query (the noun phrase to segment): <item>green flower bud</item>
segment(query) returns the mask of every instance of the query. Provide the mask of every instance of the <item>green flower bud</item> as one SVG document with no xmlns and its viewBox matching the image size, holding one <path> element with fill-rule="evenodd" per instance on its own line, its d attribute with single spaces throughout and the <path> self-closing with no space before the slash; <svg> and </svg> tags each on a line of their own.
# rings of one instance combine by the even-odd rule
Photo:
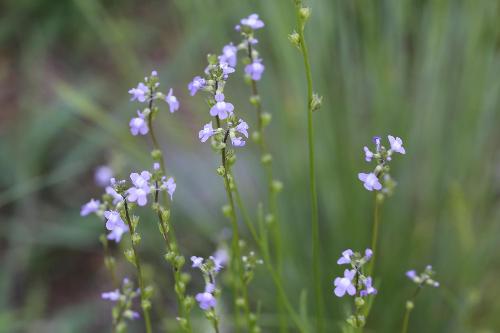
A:
<svg viewBox="0 0 500 333">
<path fill-rule="evenodd" d="M 300 49 L 300 35 L 295 31 L 288 35 L 288 37 L 289 41 L 296 47 L 299 49 Z"/>
<path fill-rule="evenodd" d="M 251 136 L 252 140 L 256 143 L 259 143 L 261 138 L 260 132 L 256 131 L 255 131 L 253 132 L 252 132 Z"/>
<path fill-rule="evenodd" d="M 272 115 L 270 113 L 266 112 L 265 112 L 261 114 L 261 118 L 262 126 L 265 127 L 269 125 L 272 119 Z"/>
<path fill-rule="evenodd" d="M 323 98 L 323 97 L 318 95 L 315 93 L 314 92 L 311 102 L 310 107 L 312 111 L 316 111 L 320 109 L 322 104 Z"/>
<path fill-rule="evenodd" d="M 224 176 L 225 172 L 225 170 L 224 166 L 219 166 L 216 171 L 218 172 L 216 173 L 220 176 Z"/>
<path fill-rule="evenodd" d="M 239 297 L 238 299 L 237 297 L 236 304 L 237 306 L 242 308 L 245 307 L 245 300 L 243 298 Z"/>
<path fill-rule="evenodd" d="M 138 245 L 140 243 L 141 239 L 141 238 L 140 234 L 136 233 L 134 233 L 133 235 L 132 233 L 131 239 L 132 237 L 132 242 L 134 245 Z"/>
<path fill-rule="evenodd" d="M 270 164 L 272 161 L 272 155 L 270 154 L 264 154 L 261 158 L 261 162 L 264 164 Z"/>
<path fill-rule="evenodd" d="M 281 181 L 277 180 L 273 180 L 271 184 L 271 189 L 273 192 L 278 193 L 282 191 L 283 187 L 283 183 Z"/>
<path fill-rule="evenodd" d="M 254 106 L 258 106 L 261 102 L 260 96 L 258 95 L 255 95 L 251 96 L 249 100 L 250 100 L 250 103 Z"/>
<path fill-rule="evenodd" d="M 355 304 L 357 308 L 362 308 L 360 307 L 364 306 L 365 302 L 362 297 L 356 297 L 355 300 Z"/>
<path fill-rule="evenodd" d="M 124 251 L 124 255 L 127 260 L 135 266 L 135 258 L 134 253 L 132 249 L 127 249 Z"/>
<path fill-rule="evenodd" d="M 311 8 L 309 7 L 301 7 L 299 11 L 299 16 L 302 21 L 305 22 L 308 20 L 311 14 Z"/>
<path fill-rule="evenodd" d="M 412 310 L 414 307 L 414 303 L 411 301 L 407 301 L 406 304 L 406 309 L 408 310 Z"/>
<path fill-rule="evenodd" d="M 231 216 L 232 210 L 230 206 L 228 205 L 224 205 L 222 208 L 223 215 L 228 218 Z"/>
<path fill-rule="evenodd" d="M 175 260 L 175 256 L 176 256 L 175 252 L 171 251 L 170 251 L 165 254 L 165 260 L 171 263 Z"/>
<path fill-rule="evenodd" d="M 156 149 L 152 151 L 151 150 L 151 155 L 154 160 L 157 161 L 161 160 L 162 156 L 162 152 L 160 150 Z"/>
</svg>

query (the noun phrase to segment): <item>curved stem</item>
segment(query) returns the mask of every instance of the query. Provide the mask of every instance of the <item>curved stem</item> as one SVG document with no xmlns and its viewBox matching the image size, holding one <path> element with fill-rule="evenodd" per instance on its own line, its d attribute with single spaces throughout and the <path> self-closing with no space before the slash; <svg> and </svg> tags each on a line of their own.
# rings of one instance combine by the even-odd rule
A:
<svg viewBox="0 0 500 333">
<path fill-rule="evenodd" d="M 144 290 L 145 288 L 142 271 L 140 258 L 139 257 L 138 252 L 133 241 L 131 242 L 134 255 L 134 260 L 137 272 L 137 276 L 139 284 L 141 303 L 145 302 L 146 300 L 144 296 L 145 294 Z M 142 304 L 144 318 L 146 329 L 146 333 L 152 333 L 149 311 L 150 310 Z M 126 198 L 123 199 L 126 216 L 126 219 L 130 232 L 131 237 L 134 231 L 133 227 L 129 213 L 128 204 Z"/>
<path fill-rule="evenodd" d="M 324 332 L 323 320 L 324 316 L 324 311 L 323 290 L 321 282 L 320 262 L 319 235 L 318 207 L 316 186 L 315 163 L 314 137 L 313 116 L 312 102 L 313 100 L 313 90 L 312 77 L 308 49 L 305 40 L 304 30 L 305 26 L 305 19 L 301 17 L 300 11 L 302 7 L 301 1 L 295 0 L 297 21 L 298 23 L 298 31 L 300 43 L 300 49 L 302 54 L 307 84 L 307 130 L 309 158 L 309 171 L 310 189 L 311 211 L 312 247 L 312 252 L 313 258 L 312 262 L 313 278 L 317 316 L 317 323 L 316 327 L 318 332 Z"/>
</svg>

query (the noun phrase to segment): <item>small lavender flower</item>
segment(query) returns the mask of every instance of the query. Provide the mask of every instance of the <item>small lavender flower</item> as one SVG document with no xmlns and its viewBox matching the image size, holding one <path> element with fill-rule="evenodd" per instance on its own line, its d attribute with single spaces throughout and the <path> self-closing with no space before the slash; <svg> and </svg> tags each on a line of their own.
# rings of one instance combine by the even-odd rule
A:
<svg viewBox="0 0 500 333">
<path fill-rule="evenodd" d="M 379 136 L 374 136 L 372 139 L 372 140 L 376 146 L 376 152 L 379 152 L 381 147 L 381 137 Z"/>
<path fill-rule="evenodd" d="M 129 230 L 127 225 L 123 221 L 120 216 L 120 214 L 116 211 L 105 211 L 104 216 L 106 219 L 106 227 L 110 232 L 107 237 L 109 240 L 113 240 L 118 243 L 121 239 L 122 235 Z"/>
<path fill-rule="evenodd" d="M 221 249 L 216 250 L 214 254 L 213 253 L 214 261 L 214 262 L 218 262 L 221 266 L 225 265 L 229 260 L 229 255 L 227 250 L 223 248 L 219 248 Z"/>
<path fill-rule="evenodd" d="M 391 147 L 391 151 L 396 152 L 401 154 L 405 154 L 405 148 L 403 147 L 403 143 L 401 138 L 397 137 L 396 138 L 391 135 L 388 135 L 388 139 Z"/>
<path fill-rule="evenodd" d="M 101 298 L 104 300 L 109 300 L 114 302 L 118 300 L 120 300 L 119 299 L 121 295 L 119 290 L 117 288 L 116 290 L 108 292 L 105 292 L 101 294 Z"/>
<path fill-rule="evenodd" d="M 222 263 L 220 259 L 213 256 L 210 256 L 209 259 L 212 260 L 212 261 L 214 265 L 213 270 L 214 272 L 218 272 L 223 268 Z"/>
<path fill-rule="evenodd" d="M 355 269 L 351 270 L 346 269 L 344 272 L 344 277 L 337 277 L 334 281 L 334 285 L 335 287 L 334 292 L 337 297 L 343 297 L 346 292 L 353 297 L 356 293 L 356 289 L 352 282 L 353 279 L 356 273 Z"/>
<path fill-rule="evenodd" d="M 226 119 L 227 117 L 233 113 L 234 108 L 233 104 L 224 101 L 225 96 L 221 93 L 217 93 L 215 96 L 215 99 L 217 103 L 211 108 L 210 113 L 211 116 L 217 116 L 222 120 Z"/>
<path fill-rule="evenodd" d="M 205 79 L 204 79 L 199 76 L 195 76 L 192 81 L 188 84 L 188 88 L 191 96 L 194 96 L 198 90 L 203 88 L 204 87 L 206 83 Z"/>
<path fill-rule="evenodd" d="M 202 257 L 192 256 L 191 255 L 192 267 L 195 268 L 201 268 L 202 265 L 204 260 Z"/>
<path fill-rule="evenodd" d="M 431 265 L 427 265 L 425 269 L 421 274 L 416 274 L 418 273 L 414 270 L 410 270 L 406 272 L 406 276 L 415 283 L 419 285 L 420 286 L 424 285 L 428 285 L 434 287 L 439 287 L 440 283 L 436 281 L 432 278 L 435 274 Z"/>
<path fill-rule="evenodd" d="M 360 291 L 360 296 L 365 297 L 372 294 L 376 294 L 377 292 L 377 291 L 372 285 L 372 279 L 371 277 L 367 277 L 363 282 L 363 285 L 364 283 L 366 289 Z"/>
<path fill-rule="evenodd" d="M 164 189 L 166 189 L 170 196 L 171 200 L 173 199 L 173 195 L 176 189 L 176 185 L 175 181 L 173 177 L 169 177 L 167 180 L 165 176 L 163 176 L 162 179 L 162 184 L 161 188 Z"/>
<path fill-rule="evenodd" d="M 134 186 L 138 188 L 142 188 L 149 187 L 149 182 L 148 182 L 152 176 L 150 172 L 146 171 L 142 171 L 140 174 L 136 173 L 132 173 L 130 174 L 130 178 Z"/>
<path fill-rule="evenodd" d="M 132 135 L 137 136 L 138 134 L 142 135 L 146 135 L 148 133 L 149 129 L 144 114 L 142 113 L 138 110 L 137 113 L 138 117 L 133 117 L 129 123 L 130 129 Z"/>
<path fill-rule="evenodd" d="M 245 73 L 250 76 L 253 81 L 259 81 L 265 69 L 265 67 L 262 63 L 260 59 L 259 59 L 257 60 L 256 60 L 250 64 L 246 65 L 245 69 Z"/>
<path fill-rule="evenodd" d="M 131 202 L 137 202 L 138 206 L 143 206 L 147 204 L 147 196 L 150 192 L 149 180 L 152 174 L 147 171 L 142 171 L 141 174 L 135 173 L 131 173 L 130 178 L 134 186 L 127 190 L 127 200 Z"/>
<path fill-rule="evenodd" d="M 169 92 L 165 99 L 169 106 L 170 112 L 173 113 L 178 110 L 180 105 L 178 99 L 171 93 L 173 93 L 173 89 L 171 88 L 169 91 Z"/>
<path fill-rule="evenodd" d="M 227 80 L 228 76 L 236 71 L 235 70 L 235 69 L 228 64 L 229 63 L 224 62 L 220 62 L 219 65 L 223 72 L 223 76 L 224 80 Z"/>
<path fill-rule="evenodd" d="M 370 151 L 368 147 L 364 146 L 365 157 L 365 161 L 370 162 L 371 162 L 372 159 L 374 155 L 374 153 Z"/>
<path fill-rule="evenodd" d="M 364 187 L 369 191 L 377 190 L 377 191 L 382 189 L 382 186 L 377 177 L 374 173 L 358 173 L 358 178 L 364 183 Z"/>
<path fill-rule="evenodd" d="M 232 44 L 234 43 L 231 43 L 223 47 L 222 54 L 218 58 L 221 63 L 226 63 L 230 66 L 234 68 L 236 66 L 237 62 L 237 47 Z"/>
<path fill-rule="evenodd" d="M 241 19 L 241 25 L 246 26 L 254 30 L 256 30 L 264 27 L 264 23 L 263 21 L 259 19 L 259 15 L 254 13 L 254 14 L 249 15 L 247 18 Z"/>
<path fill-rule="evenodd" d="M 153 165 L 153 170 L 157 171 L 160 170 L 160 163 L 156 162 L 154 162 Z"/>
<path fill-rule="evenodd" d="M 241 119 L 240 119 L 238 124 L 236 127 L 236 131 L 240 132 L 242 134 L 247 138 L 249 137 L 248 132 L 249 127 L 247 123 Z"/>
<path fill-rule="evenodd" d="M 91 199 L 90 201 L 85 204 L 81 207 L 80 215 L 82 216 L 86 216 L 99 210 L 100 201 L 98 200 Z"/>
<path fill-rule="evenodd" d="M 113 187 L 109 186 L 108 185 L 105 189 L 106 193 L 112 197 L 113 199 L 112 203 L 115 205 L 122 201 L 123 199 L 123 197 L 119 194 L 116 191 Z"/>
<path fill-rule="evenodd" d="M 410 270 L 406 272 L 406 276 L 410 279 L 415 282 L 418 282 L 416 281 L 417 279 L 417 274 L 415 270 Z"/>
<path fill-rule="evenodd" d="M 149 89 L 144 83 L 140 82 L 136 88 L 133 88 L 128 91 L 132 96 L 131 101 L 137 100 L 142 103 L 146 101 L 149 93 Z"/>
<path fill-rule="evenodd" d="M 373 251 L 371 249 L 367 248 L 365 251 L 365 255 L 364 259 L 365 261 L 369 261 L 373 255 Z"/>
<path fill-rule="evenodd" d="M 113 171 L 109 166 L 103 165 L 104 166 L 100 166 L 95 170 L 94 177 L 95 181 L 98 186 L 104 187 L 110 184 L 110 180 L 113 176 Z"/>
<path fill-rule="evenodd" d="M 353 251 L 350 249 L 348 249 L 342 252 L 342 256 L 338 259 L 337 264 L 341 265 L 346 264 L 350 264 L 351 262 L 351 256 L 353 255 Z"/>
<path fill-rule="evenodd" d="M 237 147 L 241 147 L 245 146 L 246 142 L 240 137 L 231 137 L 231 142 L 233 146 Z"/>
<path fill-rule="evenodd" d="M 213 127 L 212 122 L 208 122 L 210 123 L 205 124 L 202 130 L 199 131 L 199 138 L 201 142 L 206 142 L 210 137 L 214 135 L 214 131 Z"/>
<path fill-rule="evenodd" d="M 207 292 L 207 290 L 211 290 L 212 287 L 211 284 L 207 284 L 207 288 L 206 286 L 204 293 L 198 293 L 195 297 L 196 301 L 198 302 L 199 306 L 202 310 L 208 310 L 215 307 L 217 302 L 215 298 L 211 292 Z"/>
</svg>

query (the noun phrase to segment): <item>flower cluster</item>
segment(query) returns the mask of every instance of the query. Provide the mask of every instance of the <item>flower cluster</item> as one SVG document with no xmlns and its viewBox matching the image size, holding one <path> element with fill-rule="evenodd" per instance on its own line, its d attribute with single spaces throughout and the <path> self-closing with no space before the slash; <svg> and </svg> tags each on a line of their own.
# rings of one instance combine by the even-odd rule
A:
<svg viewBox="0 0 500 333">
<path fill-rule="evenodd" d="M 236 30 L 240 32 L 244 40 L 239 44 L 238 49 L 246 51 L 248 57 L 244 60 L 245 64 L 245 73 L 251 80 L 256 81 L 260 80 L 265 69 L 258 52 L 255 48 L 255 45 L 258 44 L 258 40 L 254 36 L 255 30 L 257 30 L 264 27 L 264 23 L 257 14 L 252 14 L 248 17 L 240 20 L 241 24 L 236 26 Z"/>
<path fill-rule="evenodd" d="M 373 172 L 367 173 L 358 173 L 358 179 L 362 181 L 365 188 L 369 191 L 381 191 L 387 194 L 391 194 L 394 187 L 395 183 L 390 176 L 390 168 L 388 164 L 391 160 L 394 153 L 405 154 L 406 152 L 402 140 L 398 137 L 393 137 L 392 135 L 388 135 L 388 139 L 390 146 L 388 150 L 381 142 L 381 137 L 376 136 L 372 139 L 375 145 L 375 151 L 373 152 L 366 146 L 364 146 L 365 160 L 368 162 L 375 160 L 377 164 Z"/>
<path fill-rule="evenodd" d="M 173 94 L 173 90 L 171 87 L 167 95 L 157 91 L 160 84 L 157 71 L 153 71 L 149 77 L 145 77 L 143 82 L 138 83 L 137 87 L 129 90 L 129 94 L 132 96 L 130 101 L 137 101 L 141 103 L 147 103 L 148 105 L 142 110 L 137 110 L 137 117 L 132 118 L 129 124 L 131 134 L 135 136 L 148 134 L 150 119 L 152 119 L 158 111 L 158 109 L 152 105 L 154 100 L 163 100 L 168 104 L 170 112 L 173 113 L 179 109 L 180 105 L 179 101 Z"/>
<path fill-rule="evenodd" d="M 195 298 L 202 310 L 209 311 L 214 310 L 217 303 L 216 298 L 218 291 L 215 284 L 215 277 L 223 267 L 227 260 L 227 253 L 218 251 L 207 259 L 201 257 L 193 256 L 191 257 L 192 267 L 200 269 L 205 279 L 205 287 L 204 291 L 197 294 Z"/>
<path fill-rule="evenodd" d="M 125 278 L 122 283 L 121 289 L 116 289 L 112 291 L 102 293 L 101 298 L 115 303 L 113 311 L 113 323 L 114 331 L 119 332 L 123 332 L 126 327 L 125 319 L 133 320 L 139 318 L 140 316 L 138 312 L 132 310 L 133 300 L 139 296 L 141 292 L 137 289 L 134 289 L 133 284 L 129 279 Z"/>
<path fill-rule="evenodd" d="M 338 297 L 342 297 L 347 294 L 348 296 L 355 296 L 356 314 L 350 316 L 347 320 L 348 323 L 354 327 L 363 327 L 365 323 L 365 318 L 361 311 L 365 304 L 363 298 L 377 293 L 377 290 L 373 286 L 373 282 L 371 277 L 364 274 L 364 265 L 370 260 L 373 255 L 372 249 L 366 249 L 364 254 L 347 249 L 348 250 L 343 251 L 341 257 L 338 259 L 337 264 L 342 265 L 350 265 L 351 269 L 345 269 L 342 277 L 335 278 L 334 283 L 334 294 Z"/>
<path fill-rule="evenodd" d="M 406 276 L 416 284 L 420 287 L 427 285 L 430 286 L 435 287 L 439 287 L 440 283 L 436 281 L 432 278 L 435 274 L 431 265 L 427 265 L 425 269 L 422 273 L 418 274 L 415 270 L 410 270 L 406 272 Z"/>
</svg>

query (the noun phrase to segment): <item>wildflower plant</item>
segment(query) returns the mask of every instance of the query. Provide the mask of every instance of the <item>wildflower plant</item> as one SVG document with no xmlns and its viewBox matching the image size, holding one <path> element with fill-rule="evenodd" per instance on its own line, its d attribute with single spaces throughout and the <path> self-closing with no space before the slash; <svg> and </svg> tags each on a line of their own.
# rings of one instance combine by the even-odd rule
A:
<svg viewBox="0 0 500 333">
<path fill-rule="evenodd" d="M 365 309 L 366 303 L 365 298 L 369 296 L 377 293 L 377 291 L 374 287 L 372 277 L 367 275 L 365 272 L 365 265 L 369 262 L 373 255 L 373 251 L 370 249 L 366 249 L 363 254 L 348 249 L 343 251 L 341 257 L 338 259 L 337 264 L 342 266 L 346 264 L 349 268 L 344 269 L 343 276 L 335 278 L 333 282 L 334 286 L 334 292 L 335 296 L 340 297 L 349 296 L 354 297 L 354 303 L 355 313 L 351 315 L 347 318 L 347 323 L 355 328 L 360 328 L 364 327 L 366 322 Z"/>
<path fill-rule="evenodd" d="M 402 333 L 407 333 L 411 311 L 413 310 L 415 305 L 415 301 L 421 290 L 426 286 L 436 288 L 441 284 L 434 279 L 435 273 L 431 265 L 427 265 L 424 270 L 424 271 L 419 274 L 414 270 L 410 270 L 406 272 L 406 276 L 413 282 L 417 285 L 416 289 L 409 300 L 406 301 L 405 308 L 405 312 L 403 320 Z"/>
<path fill-rule="evenodd" d="M 134 320 L 140 318 L 139 313 L 133 310 L 133 302 L 135 298 L 139 297 L 140 293 L 140 290 L 134 288 L 133 283 L 128 278 L 124 278 L 120 289 L 116 289 L 108 292 L 104 292 L 100 295 L 102 299 L 114 303 L 112 314 L 112 333 L 122 333 L 126 331 L 127 325 L 127 320 Z"/>
</svg>

